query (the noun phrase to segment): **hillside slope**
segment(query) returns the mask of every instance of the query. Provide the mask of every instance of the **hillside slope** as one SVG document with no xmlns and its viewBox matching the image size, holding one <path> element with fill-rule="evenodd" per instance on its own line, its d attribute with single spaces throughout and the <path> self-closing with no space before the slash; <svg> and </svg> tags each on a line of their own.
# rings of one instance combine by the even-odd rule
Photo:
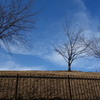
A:
<svg viewBox="0 0 100 100">
<path fill-rule="evenodd" d="M 79 76 L 77 75 L 84 76 L 100 76 L 100 73 L 90 72 L 85 72 L 77 71 L 73 71 L 69 72 L 65 70 L 66 71 L 0 71 L 0 75 L 4 74 L 3 75 L 7 74 L 5 75 L 10 74 L 25 74 L 23 75 L 28 74 L 42 74 L 42 75 L 46 74 L 59 75 L 75 75 Z"/>
</svg>

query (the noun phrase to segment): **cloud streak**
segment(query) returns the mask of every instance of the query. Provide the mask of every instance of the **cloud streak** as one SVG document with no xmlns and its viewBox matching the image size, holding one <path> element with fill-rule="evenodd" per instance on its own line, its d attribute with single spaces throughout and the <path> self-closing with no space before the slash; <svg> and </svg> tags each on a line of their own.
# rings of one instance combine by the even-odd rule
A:
<svg viewBox="0 0 100 100">
<path fill-rule="evenodd" d="M 62 66 L 66 66 L 67 64 L 64 59 L 61 55 L 55 52 L 52 52 L 52 53 L 48 55 L 44 55 L 43 58 L 57 64 Z"/>
<path fill-rule="evenodd" d="M 32 67 L 27 66 L 23 66 L 18 64 L 13 61 L 6 61 L 5 63 L 0 65 L 0 70 L 20 70 L 18 71 L 23 70 L 27 70 L 25 71 L 30 70 L 45 70 L 44 66 L 30 66 Z"/>
</svg>

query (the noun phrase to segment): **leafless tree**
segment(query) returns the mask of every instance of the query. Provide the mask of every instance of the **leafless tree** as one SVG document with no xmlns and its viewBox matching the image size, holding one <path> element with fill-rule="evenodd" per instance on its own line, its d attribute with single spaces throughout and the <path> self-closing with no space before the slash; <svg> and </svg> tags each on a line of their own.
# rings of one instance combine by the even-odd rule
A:
<svg viewBox="0 0 100 100">
<path fill-rule="evenodd" d="M 87 44 L 91 44 L 89 46 L 89 50 L 88 55 L 90 56 L 94 56 L 96 58 L 100 58 L 100 37 L 96 37 L 93 33 L 91 37 L 89 40 L 85 41 L 86 46 Z M 98 27 L 98 30 L 100 34 L 100 27 Z"/>
<path fill-rule="evenodd" d="M 84 32 L 87 28 L 84 26 L 82 26 L 76 22 L 73 22 L 75 21 L 71 19 L 71 20 L 66 19 L 65 21 L 65 25 L 63 22 L 63 27 L 65 34 L 66 38 L 66 42 L 62 43 L 62 44 L 57 46 L 53 46 L 56 52 L 57 52 L 64 58 L 68 65 L 68 71 L 71 71 L 71 65 L 75 59 L 84 57 L 86 56 L 85 54 L 87 50 L 88 46 L 89 45 L 85 46 L 84 43 L 84 38 L 85 40 L 84 36 Z"/>
<path fill-rule="evenodd" d="M 40 11 L 41 10 L 36 11 L 34 10 L 34 6 L 35 0 L 0 0 L 0 44 L 1 48 L 3 46 L 5 46 L 9 52 L 10 50 L 10 46 L 12 45 L 16 46 L 15 45 L 27 48 L 30 47 L 30 43 L 27 32 L 28 32 L 33 29 L 34 29 L 34 27 L 36 20 L 37 15 Z"/>
<path fill-rule="evenodd" d="M 100 73 L 100 67 L 97 67 L 93 69 L 93 72 Z"/>
</svg>

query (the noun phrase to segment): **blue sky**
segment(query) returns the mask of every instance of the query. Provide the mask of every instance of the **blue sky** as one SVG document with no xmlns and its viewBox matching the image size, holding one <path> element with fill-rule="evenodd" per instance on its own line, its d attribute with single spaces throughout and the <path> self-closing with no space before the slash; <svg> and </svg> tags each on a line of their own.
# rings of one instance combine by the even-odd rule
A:
<svg viewBox="0 0 100 100">
<path fill-rule="evenodd" d="M 53 44 L 56 45 L 60 43 L 63 40 L 64 36 L 64 32 L 61 23 L 61 21 L 64 21 L 65 13 L 68 17 L 73 16 L 77 19 L 83 23 L 87 23 L 87 24 L 89 28 L 86 32 L 87 37 L 88 36 L 92 33 L 94 33 L 98 36 L 99 33 L 97 31 L 97 26 L 99 26 L 100 20 L 99 21 L 100 15 L 100 0 L 36 0 L 35 4 L 35 8 L 36 10 L 39 9 L 44 6 L 44 7 L 43 11 L 39 14 L 38 19 L 35 26 L 36 26 L 36 29 L 33 29 L 31 32 L 32 36 L 33 34 L 32 40 L 33 48 L 29 51 L 19 48 L 11 47 L 11 50 L 12 56 L 5 50 L 7 49 L 0 49 L 0 70 L 67 70 L 67 64 L 62 57 L 57 53 L 56 53 L 51 45 Z M 100 63 L 99 59 L 96 59 L 92 57 L 88 57 L 90 58 L 84 58 L 75 60 L 72 65 L 72 70 L 83 71 L 93 71 L 96 67 L 100 67 Z"/>
</svg>

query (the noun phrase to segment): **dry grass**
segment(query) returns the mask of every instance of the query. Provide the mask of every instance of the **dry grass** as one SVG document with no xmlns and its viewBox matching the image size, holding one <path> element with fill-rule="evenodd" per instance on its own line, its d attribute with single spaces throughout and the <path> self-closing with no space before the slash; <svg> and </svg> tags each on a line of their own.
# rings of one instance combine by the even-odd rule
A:
<svg viewBox="0 0 100 100">
<path fill-rule="evenodd" d="M 5 74 L 3 75 L 8 74 L 6 75 L 10 74 L 14 74 L 12 75 L 16 74 L 14 75 L 19 74 L 25 74 L 23 75 L 28 74 L 42 74 L 42 75 L 46 74 L 59 75 L 74 75 L 79 76 L 77 75 L 84 76 L 100 76 L 100 73 L 91 72 L 87 72 L 75 71 L 67 72 L 69 71 L 0 71 L 0 75 L 1 75 Z"/>
<path fill-rule="evenodd" d="M 0 71 L 0 75 L 17 75 L 17 74 L 21 75 L 30 76 L 53 77 L 67 77 L 67 75 L 70 75 L 70 77 L 75 78 L 73 77 L 79 78 L 77 77 L 84 78 L 84 76 L 89 78 L 93 77 L 95 78 L 93 79 L 98 78 L 98 80 L 84 80 L 70 79 L 70 84 L 71 86 L 69 91 L 69 89 L 68 78 L 64 79 L 54 78 L 56 79 L 48 78 L 19 78 L 18 81 L 18 96 L 22 96 L 24 98 L 29 99 L 29 97 L 34 98 L 46 98 L 44 99 L 50 98 L 48 99 L 58 97 L 64 99 L 70 99 L 70 91 L 71 89 L 72 100 L 100 100 L 100 93 L 97 91 L 100 91 L 100 73 L 87 72 L 71 71 L 73 72 L 61 71 Z M 0 78 L 0 97 L 3 98 L 10 98 L 14 96 L 15 95 L 16 79 L 17 78 Z M 97 95 L 97 99 L 96 97 Z"/>
</svg>

